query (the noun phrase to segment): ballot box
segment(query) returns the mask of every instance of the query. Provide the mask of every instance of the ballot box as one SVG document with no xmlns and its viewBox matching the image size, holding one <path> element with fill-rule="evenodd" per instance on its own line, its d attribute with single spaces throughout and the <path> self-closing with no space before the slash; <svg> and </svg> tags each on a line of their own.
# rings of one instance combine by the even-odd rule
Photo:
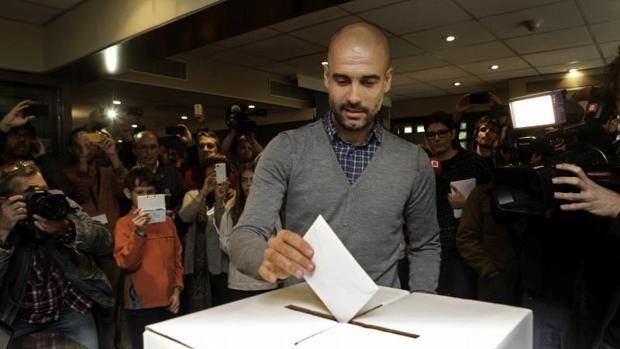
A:
<svg viewBox="0 0 620 349">
<path fill-rule="evenodd" d="M 525 349 L 532 348 L 533 318 L 531 310 L 520 308 L 422 293 L 411 293 L 397 289 L 382 287 L 359 313 L 348 323 L 338 323 L 306 283 L 296 285 L 148 326 L 144 333 L 144 344 L 146 349 L 176 348 L 216 349 L 231 348 L 386 348 L 440 348 L 479 349 L 492 348 Z"/>
</svg>

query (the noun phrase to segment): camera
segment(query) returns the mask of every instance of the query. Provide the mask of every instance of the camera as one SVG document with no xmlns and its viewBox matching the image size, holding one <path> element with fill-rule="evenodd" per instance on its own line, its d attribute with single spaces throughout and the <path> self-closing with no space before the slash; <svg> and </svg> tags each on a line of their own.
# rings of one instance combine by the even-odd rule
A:
<svg viewBox="0 0 620 349">
<path fill-rule="evenodd" d="M 529 164 L 527 156 L 523 156 L 520 162 L 495 169 L 494 208 L 499 214 L 539 214 L 555 206 L 554 191 L 572 191 L 576 189 L 569 186 L 562 188 L 553 185 L 552 178 L 558 176 L 572 176 L 572 174 L 557 170 L 554 166 L 561 163 L 570 163 L 580 166 L 586 171 L 595 171 L 602 175 L 594 180 L 608 187 L 617 185 L 616 155 L 608 152 L 605 142 L 609 143 L 602 126 L 612 116 L 614 109 L 609 105 L 616 102 L 601 94 L 591 93 L 588 97 L 589 114 L 595 109 L 589 106 L 596 104 L 597 108 L 596 117 L 583 117 L 583 111 L 575 100 L 566 100 L 566 90 L 555 90 L 511 99 L 509 105 L 513 129 L 513 146 L 523 155 L 542 154 L 543 158 L 542 163 L 534 165 Z"/>
<path fill-rule="evenodd" d="M 256 127 L 256 121 L 248 119 L 251 116 L 263 116 L 267 115 L 266 109 L 260 109 L 253 106 L 242 106 L 237 104 L 233 104 L 226 108 L 226 125 L 231 128 L 241 132 L 251 132 L 255 131 Z"/>
<path fill-rule="evenodd" d="M 64 219 L 70 211 L 70 207 L 64 194 L 52 194 L 46 189 L 35 187 L 29 187 L 23 195 L 27 208 L 29 217 L 35 214 L 47 219 L 56 221 Z"/>
</svg>

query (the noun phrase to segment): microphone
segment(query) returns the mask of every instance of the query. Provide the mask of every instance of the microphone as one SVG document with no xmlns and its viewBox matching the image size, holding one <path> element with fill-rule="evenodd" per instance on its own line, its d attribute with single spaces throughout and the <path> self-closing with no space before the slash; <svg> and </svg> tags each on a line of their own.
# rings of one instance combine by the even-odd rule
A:
<svg viewBox="0 0 620 349">
<path fill-rule="evenodd" d="M 430 158 L 431 166 L 433 169 L 435 176 L 440 176 L 442 171 L 441 166 L 441 162 L 439 159 L 435 157 L 432 157 Z"/>
</svg>

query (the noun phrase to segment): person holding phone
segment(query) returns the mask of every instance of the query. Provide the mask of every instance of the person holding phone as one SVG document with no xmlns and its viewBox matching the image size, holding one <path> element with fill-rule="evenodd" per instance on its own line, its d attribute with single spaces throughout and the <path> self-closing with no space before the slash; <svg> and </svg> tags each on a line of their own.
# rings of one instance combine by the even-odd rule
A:
<svg viewBox="0 0 620 349">
<path fill-rule="evenodd" d="M 70 196 L 74 195 L 73 188 L 69 180 L 65 177 L 60 164 L 55 157 L 48 153 L 43 142 L 37 135 L 36 129 L 32 123 L 33 119 L 37 116 L 26 114 L 34 101 L 28 100 L 23 100 L 16 104 L 0 121 L 0 143 L 5 143 L 0 156 L 0 164 L 16 161 L 34 161 L 41 171 L 50 188 L 58 189 Z"/>
<path fill-rule="evenodd" d="M 187 310 L 191 312 L 222 304 L 229 302 L 228 281 L 228 268 L 229 264 L 227 256 L 220 248 L 219 235 L 218 229 L 225 209 L 234 203 L 234 192 L 229 190 L 226 172 L 226 158 L 222 155 L 214 155 L 204 162 L 205 179 L 200 190 L 189 190 L 184 197 L 182 206 L 179 212 L 179 217 L 184 223 L 191 224 L 185 239 L 185 259 L 184 264 L 186 268 L 187 292 L 186 296 L 188 300 Z"/>
</svg>

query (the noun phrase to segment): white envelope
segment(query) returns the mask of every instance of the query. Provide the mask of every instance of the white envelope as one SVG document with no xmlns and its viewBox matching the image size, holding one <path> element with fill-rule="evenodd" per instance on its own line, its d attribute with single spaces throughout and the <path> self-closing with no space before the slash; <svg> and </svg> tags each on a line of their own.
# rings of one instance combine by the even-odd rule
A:
<svg viewBox="0 0 620 349">
<path fill-rule="evenodd" d="M 455 187 L 459 191 L 467 198 L 471 192 L 476 186 L 476 178 L 470 178 L 468 179 L 454 181 L 450 182 L 450 185 Z M 453 209 L 455 218 L 459 218 L 462 216 L 463 208 L 459 209 Z"/>
<path fill-rule="evenodd" d="M 149 214 L 150 218 L 149 224 L 156 223 L 160 223 L 166 221 L 166 215 L 165 194 L 157 194 L 155 195 L 145 195 L 137 197 L 138 208 L 142 209 L 143 212 L 147 212 Z"/>
<path fill-rule="evenodd" d="M 303 238 L 312 246 L 314 253 L 312 260 L 315 265 L 315 271 L 305 274 L 305 279 L 316 294 L 339 322 L 347 322 L 352 319 L 373 296 L 379 288 L 360 266 L 336 235 L 323 217 L 319 215 Z"/>
</svg>

